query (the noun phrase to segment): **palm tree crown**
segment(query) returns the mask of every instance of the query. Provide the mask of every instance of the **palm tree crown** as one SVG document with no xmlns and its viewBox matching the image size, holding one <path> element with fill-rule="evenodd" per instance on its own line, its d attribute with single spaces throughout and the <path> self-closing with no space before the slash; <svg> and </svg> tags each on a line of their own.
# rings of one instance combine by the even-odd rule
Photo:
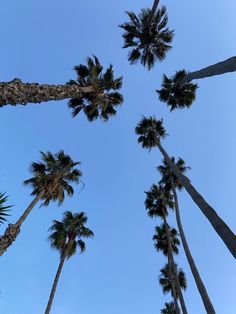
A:
<svg viewBox="0 0 236 314">
<path fill-rule="evenodd" d="M 106 121 L 111 116 L 116 114 L 115 107 L 123 103 L 123 96 L 116 91 L 122 87 L 122 77 L 115 79 L 114 78 L 113 66 L 112 65 L 103 73 L 103 68 L 96 56 L 93 56 L 93 58 L 87 58 L 87 65 L 81 65 L 75 66 L 75 70 L 77 75 L 77 80 L 72 80 L 67 84 L 76 84 L 81 87 L 92 87 L 93 91 L 89 93 L 84 94 L 82 98 L 72 98 L 69 102 L 69 107 L 72 108 L 72 115 L 75 117 L 82 109 L 86 115 L 89 121 L 93 121 L 99 117 Z"/>
<path fill-rule="evenodd" d="M 6 201 L 7 203 L 8 196 L 4 195 L 6 194 L 2 192 L 0 192 L 0 224 L 5 223 L 3 222 L 7 221 L 5 217 L 10 215 L 6 212 L 10 212 L 9 211 L 8 209 L 12 207 L 12 205 L 5 205 Z"/>
<path fill-rule="evenodd" d="M 163 126 L 163 120 L 158 120 L 154 117 L 148 117 L 150 118 L 143 117 L 136 127 L 135 130 L 136 134 L 139 135 L 138 139 L 138 143 L 141 143 L 143 148 L 151 149 L 152 148 L 157 145 L 161 138 L 163 138 L 167 136 L 167 134 Z"/>
<path fill-rule="evenodd" d="M 125 33 L 122 35 L 124 39 L 124 44 L 123 48 L 132 48 L 128 55 L 128 59 L 131 64 L 133 64 L 140 60 L 141 64 L 145 66 L 150 70 L 154 65 L 157 60 L 162 61 L 165 59 L 167 53 L 171 48 L 171 44 L 174 35 L 174 31 L 170 31 L 167 26 L 168 20 L 167 12 L 166 11 L 166 7 L 163 6 L 155 12 L 153 16 L 150 24 L 149 18 L 151 11 L 150 9 L 142 9 L 140 14 L 138 16 L 132 12 L 126 12 L 131 20 L 119 26 L 124 29 Z"/>
<path fill-rule="evenodd" d="M 167 256 L 169 252 L 168 244 L 168 240 L 166 232 L 166 228 L 165 224 L 160 225 L 162 226 L 156 226 L 155 229 L 155 233 L 153 237 L 154 245 L 155 249 L 158 251 L 162 251 L 165 256 Z M 179 249 L 178 246 L 180 245 L 180 241 L 178 237 L 178 233 L 176 229 L 174 228 L 170 228 L 170 227 L 167 223 L 167 228 L 169 229 L 171 244 L 172 251 L 174 254 L 178 254 L 179 253 Z"/>
<path fill-rule="evenodd" d="M 162 288 L 164 294 L 171 292 L 172 294 L 171 283 L 171 278 L 169 270 L 169 265 L 167 264 L 166 263 L 165 267 L 160 270 L 161 273 L 159 277 L 159 283 Z M 187 282 L 185 274 L 183 270 L 177 268 L 177 264 L 175 264 L 177 271 L 180 287 L 181 289 L 186 290 L 187 286 Z M 176 291 L 178 291 L 177 289 Z"/>
<path fill-rule="evenodd" d="M 165 308 L 164 308 L 161 310 L 161 314 L 176 314 L 175 306 L 173 302 L 169 302 L 171 303 L 165 303 Z"/>
<path fill-rule="evenodd" d="M 84 226 L 87 222 L 87 218 L 84 212 L 77 213 L 73 213 L 67 210 L 64 214 L 63 220 L 61 221 L 54 220 L 53 224 L 49 230 L 51 233 L 49 237 L 49 241 L 51 242 L 51 247 L 59 251 L 62 258 L 65 253 L 67 260 L 76 253 L 77 247 L 79 247 L 81 253 L 85 251 L 86 247 L 85 243 L 81 238 L 88 238 L 94 236 L 93 232 L 88 228 Z"/>
<path fill-rule="evenodd" d="M 45 153 L 40 151 L 41 155 L 42 162 L 33 162 L 31 165 L 30 170 L 34 177 L 24 181 L 24 184 L 32 186 L 33 190 L 31 194 L 34 195 L 39 195 L 43 191 L 45 192 L 42 197 L 44 201 L 42 205 L 47 206 L 51 200 L 58 201 L 59 205 L 63 203 L 65 196 L 65 191 L 68 196 L 72 196 L 74 192 L 73 188 L 69 183 L 79 183 L 82 175 L 81 171 L 75 167 L 81 163 L 79 162 L 74 162 L 69 155 L 66 155 L 62 150 L 54 155 L 50 152 Z"/>
<path fill-rule="evenodd" d="M 172 78 L 168 78 L 165 74 L 163 77 L 162 87 L 160 90 L 156 90 L 159 95 L 159 99 L 163 102 L 164 102 L 170 107 L 170 111 L 179 108 L 181 109 L 187 107 L 187 108 L 191 106 L 196 97 L 196 94 L 197 84 L 192 84 L 194 83 L 188 82 L 182 83 L 184 78 L 187 74 L 186 70 L 182 70 L 177 72 L 176 73 Z"/>
<path fill-rule="evenodd" d="M 163 189 L 160 185 L 158 186 L 155 184 L 153 184 L 150 190 L 151 191 L 146 192 L 145 206 L 149 216 L 152 217 L 162 217 L 163 219 L 163 215 L 167 216 L 168 214 L 167 208 L 173 209 L 174 208 L 174 204 L 173 197 L 167 190 Z"/>
</svg>

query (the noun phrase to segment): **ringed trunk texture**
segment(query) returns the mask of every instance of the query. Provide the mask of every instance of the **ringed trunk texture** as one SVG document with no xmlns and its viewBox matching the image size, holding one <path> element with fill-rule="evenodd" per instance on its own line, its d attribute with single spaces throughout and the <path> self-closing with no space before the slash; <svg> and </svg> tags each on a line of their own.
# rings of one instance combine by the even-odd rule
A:
<svg viewBox="0 0 236 314">
<path fill-rule="evenodd" d="M 66 254 L 64 252 L 64 254 L 60 260 L 59 266 L 56 274 L 52 288 L 48 302 L 45 312 L 45 314 L 49 314 L 50 312 L 53 301 L 55 294 L 57 286 L 62 269 L 66 258 Z"/>
<path fill-rule="evenodd" d="M 171 265 L 171 255 L 170 257 L 172 250 L 170 240 L 170 236 L 168 236 L 168 230 L 166 218 L 164 211 L 163 212 L 163 218 L 165 226 L 166 234 L 167 234 L 168 248 L 168 256 L 167 254 L 168 260 L 168 266 L 171 279 L 171 288 L 173 296 L 173 300 L 174 300 L 176 314 L 180 314 L 180 311 L 178 303 L 178 299 L 176 291 L 176 287 L 173 273 Z"/>
<path fill-rule="evenodd" d="M 235 259 L 236 257 L 236 235 L 232 231 L 225 223 L 217 214 L 216 212 L 205 200 L 192 185 L 187 177 L 181 173 L 174 163 L 171 160 L 169 156 L 162 146 L 158 140 L 157 145 L 168 165 L 189 194 L 192 199 L 209 221 L 217 233 L 221 238 Z"/>
<path fill-rule="evenodd" d="M 0 107 L 7 105 L 16 105 L 18 104 L 25 105 L 29 103 L 38 103 L 50 101 L 55 100 L 61 100 L 71 98 L 81 98 L 84 94 L 93 92 L 93 87 L 81 87 L 76 84 L 71 85 L 67 84 L 63 85 L 53 85 L 33 83 L 24 83 L 19 79 L 17 78 L 9 82 L 0 82 Z"/>
<path fill-rule="evenodd" d="M 197 71 L 193 72 L 189 72 L 185 77 L 183 81 L 183 83 L 189 82 L 195 79 L 199 79 L 227 73 L 236 71 L 236 56 L 234 56 L 224 61 L 216 63 L 217 64 L 211 65 L 209 66 Z"/>
<path fill-rule="evenodd" d="M 159 2 L 159 0 L 154 0 L 154 2 L 150 13 L 148 19 L 148 25 L 150 25 L 157 9 Z"/>
<path fill-rule="evenodd" d="M 4 233 L 0 238 L 0 256 L 2 256 L 12 244 L 16 239 L 20 232 L 20 228 L 22 224 L 30 213 L 38 201 L 40 200 L 44 193 L 44 191 L 42 191 L 38 196 L 34 198 L 34 199 L 27 208 L 15 224 L 9 224 Z"/>
<path fill-rule="evenodd" d="M 188 314 L 184 300 L 180 286 L 177 271 L 175 265 L 175 263 L 172 250 L 170 234 L 166 219 L 165 215 L 163 218 L 164 220 L 167 237 L 168 245 L 168 251 L 170 260 L 171 274 L 173 274 L 175 279 L 175 287 L 177 288 L 177 292 L 180 302 L 183 314 Z M 176 290 L 174 287 L 175 297 L 177 298 L 176 294 Z M 178 311 L 177 314 L 179 312 L 179 308 L 178 307 Z"/>
<path fill-rule="evenodd" d="M 172 178 L 171 182 L 175 205 L 175 210 L 177 223 L 180 235 L 184 250 L 189 264 L 195 281 L 200 294 L 205 307 L 207 313 L 210 314 L 216 314 L 216 313 L 208 295 L 207 291 L 202 280 L 195 263 L 190 251 L 185 235 L 182 225 L 179 208 L 178 198 L 177 195 L 176 190 L 173 183 L 173 179 Z"/>
</svg>

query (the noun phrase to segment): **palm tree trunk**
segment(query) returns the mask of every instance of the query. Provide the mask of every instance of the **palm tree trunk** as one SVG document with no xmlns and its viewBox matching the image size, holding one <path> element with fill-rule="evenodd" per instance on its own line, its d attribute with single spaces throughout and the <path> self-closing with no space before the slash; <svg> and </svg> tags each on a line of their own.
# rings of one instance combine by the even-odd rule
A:
<svg viewBox="0 0 236 314">
<path fill-rule="evenodd" d="M 165 215 L 163 217 L 166 231 L 168 244 L 168 248 L 170 259 L 170 264 L 172 267 L 172 272 L 174 276 L 177 289 L 177 292 L 179 297 L 182 310 L 183 314 L 187 314 L 188 313 L 186 307 L 182 293 L 179 282 L 177 271 L 175 265 L 172 249 L 171 242 L 170 234 Z M 174 291 L 176 292 L 175 288 Z"/>
<path fill-rule="evenodd" d="M 178 199 L 175 187 L 174 188 L 173 177 L 171 180 L 172 189 L 174 197 L 175 207 L 176 218 L 179 231 L 181 239 L 187 259 L 189 264 L 195 281 L 200 294 L 205 307 L 207 313 L 210 314 L 216 314 L 216 313 L 212 304 L 209 297 L 203 282 L 201 279 L 200 275 L 194 261 L 189 248 L 185 235 L 182 225 L 179 208 Z"/>
<path fill-rule="evenodd" d="M 19 79 L 15 79 L 9 82 L 0 82 L 0 107 L 7 105 L 15 105 L 20 104 L 24 105 L 30 103 L 38 103 L 50 101 L 55 100 L 61 100 L 69 98 L 81 98 L 84 94 L 93 92 L 93 87 L 81 87 L 76 84 L 54 85 L 43 84 L 33 83 L 24 83 Z"/>
<path fill-rule="evenodd" d="M 149 15 L 147 24 L 150 25 L 157 9 L 159 2 L 159 0 L 154 0 L 154 2 L 151 10 Z"/>
<path fill-rule="evenodd" d="M 179 306 L 178 304 L 178 300 L 175 287 L 175 282 L 172 270 L 171 264 L 170 253 L 168 248 L 168 266 L 171 279 L 171 288 L 173 296 L 173 299 L 174 301 L 176 314 L 180 314 Z"/>
<path fill-rule="evenodd" d="M 236 71 L 236 56 L 235 56 L 226 60 L 215 64 L 194 72 L 189 72 L 185 77 L 183 80 L 183 83 L 189 82 L 195 79 L 199 79 L 227 73 Z"/>
<path fill-rule="evenodd" d="M 44 195 L 44 191 L 41 191 L 34 199 L 27 208 L 15 224 L 9 224 L 4 233 L 3 236 L 0 237 L 0 256 L 2 256 L 12 244 L 16 239 L 20 232 L 20 228 L 22 224 L 30 213 L 36 204 L 42 197 Z"/>
<path fill-rule="evenodd" d="M 232 231 L 225 223 L 217 214 L 215 210 L 211 207 L 192 185 L 187 177 L 181 173 L 174 163 L 171 160 L 167 153 L 162 146 L 158 140 L 157 145 L 165 160 L 175 175 L 185 188 L 193 200 L 203 213 L 209 221 L 217 233 L 221 238 L 233 256 L 236 258 L 236 235 Z"/>
<path fill-rule="evenodd" d="M 64 253 L 60 260 L 59 266 L 54 280 L 52 288 L 48 302 L 45 312 L 45 314 L 49 314 L 51 309 L 52 304 L 55 294 L 57 286 L 62 269 L 66 258 L 66 254 Z"/>
</svg>

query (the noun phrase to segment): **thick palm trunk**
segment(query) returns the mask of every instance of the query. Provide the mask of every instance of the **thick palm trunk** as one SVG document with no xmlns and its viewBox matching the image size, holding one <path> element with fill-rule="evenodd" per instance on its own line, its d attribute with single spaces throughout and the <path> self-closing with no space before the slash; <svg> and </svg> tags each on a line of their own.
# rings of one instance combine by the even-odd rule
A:
<svg viewBox="0 0 236 314">
<path fill-rule="evenodd" d="M 212 304 L 209 297 L 203 282 L 201 278 L 195 263 L 190 251 L 185 235 L 182 225 L 179 208 L 177 193 L 173 183 L 173 178 L 172 180 L 172 189 L 174 197 L 175 207 L 176 218 L 179 231 L 181 239 L 187 259 L 189 264 L 195 281 L 200 294 L 205 307 L 207 313 L 210 314 L 216 314 L 216 313 Z"/>
<path fill-rule="evenodd" d="M 192 185 L 187 177 L 181 173 L 174 163 L 173 163 L 168 155 L 160 143 L 158 141 L 157 145 L 165 160 L 172 171 L 185 188 L 193 200 L 200 209 L 209 221 L 217 233 L 221 238 L 233 256 L 236 258 L 236 235 L 232 231 L 225 223 L 217 214 L 215 210 L 211 207 Z"/>
<path fill-rule="evenodd" d="M 34 199 L 27 208 L 15 224 L 9 224 L 4 233 L 3 236 L 0 237 L 0 256 L 2 256 L 12 244 L 16 239 L 20 232 L 20 228 L 22 224 L 30 213 L 39 200 L 40 200 L 44 193 L 44 191 L 42 191 L 42 192 L 38 194 L 38 196 L 34 198 Z"/>
<path fill-rule="evenodd" d="M 45 312 L 45 314 L 49 314 L 51 309 L 52 304 L 55 294 L 57 286 L 62 269 L 66 258 L 66 254 L 64 254 L 60 260 L 59 266 L 56 274 L 52 288 L 49 299 Z"/>
<path fill-rule="evenodd" d="M 189 72 L 185 77 L 183 81 L 183 83 L 191 81 L 195 79 L 199 79 L 227 73 L 236 71 L 236 56 L 235 56 L 226 60 L 215 64 L 194 72 Z"/>
<path fill-rule="evenodd" d="M 80 87 L 76 84 L 70 85 L 71 84 L 59 85 L 53 85 L 33 83 L 24 83 L 19 79 L 15 79 L 9 82 L 0 82 L 0 106 L 21 104 L 24 105 L 30 103 L 38 103 L 50 101 L 55 100 L 61 100 L 71 98 L 81 98 L 84 94 L 93 92 L 93 87 Z"/>
<path fill-rule="evenodd" d="M 157 9 L 159 2 L 159 0 L 154 0 L 154 2 L 150 13 L 148 19 L 148 25 L 150 25 Z"/>
<path fill-rule="evenodd" d="M 165 214 L 163 217 L 166 231 L 168 244 L 168 251 L 170 259 L 170 265 L 172 270 L 171 273 L 173 273 L 175 280 L 175 286 L 177 289 L 177 291 L 181 306 L 183 314 L 187 314 L 187 310 L 186 307 L 182 293 L 179 282 L 177 271 L 175 265 L 172 248 L 171 243 L 170 233 L 169 230 L 166 219 Z M 174 288 L 174 290 L 176 294 L 176 290 Z"/>
</svg>

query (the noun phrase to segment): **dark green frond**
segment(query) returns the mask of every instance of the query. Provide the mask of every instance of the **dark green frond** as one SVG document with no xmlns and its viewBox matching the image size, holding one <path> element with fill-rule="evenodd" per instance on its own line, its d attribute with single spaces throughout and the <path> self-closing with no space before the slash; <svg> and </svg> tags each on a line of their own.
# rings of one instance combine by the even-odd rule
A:
<svg viewBox="0 0 236 314">
<path fill-rule="evenodd" d="M 6 217 L 11 215 L 8 214 L 9 210 L 9 208 L 13 207 L 11 206 L 13 205 L 6 205 L 7 199 L 8 201 L 8 195 L 7 197 L 6 193 L 0 192 L 0 224 L 5 223 L 3 222 L 7 221 Z"/>
</svg>

